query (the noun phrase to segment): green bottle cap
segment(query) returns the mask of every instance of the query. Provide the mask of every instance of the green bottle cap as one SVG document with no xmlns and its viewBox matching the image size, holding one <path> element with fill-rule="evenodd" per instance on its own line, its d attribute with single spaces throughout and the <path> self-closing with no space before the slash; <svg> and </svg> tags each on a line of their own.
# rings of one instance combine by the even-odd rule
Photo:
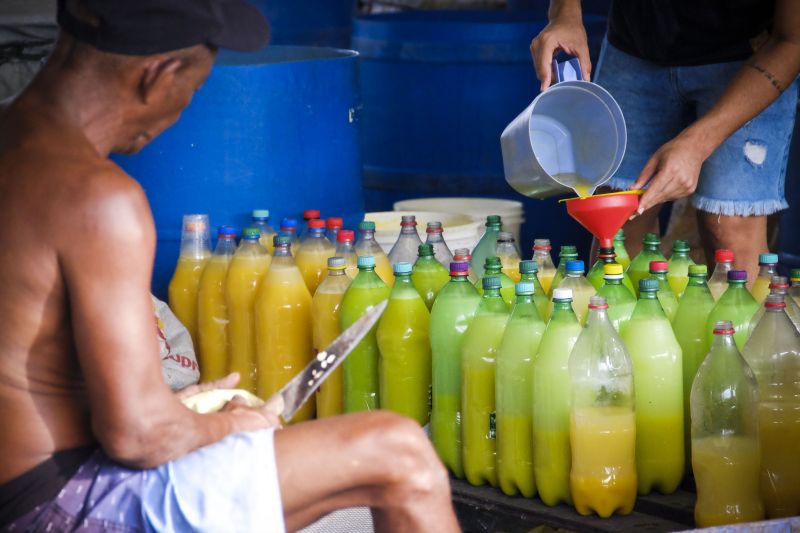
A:
<svg viewBox="0 0 800 533">
<path fill-rule="evenodd" d="M 688 241 L 684 240 L 675 240 L 673 244 L 673 252 L 686 253 L 690 252 L 690 247 Z"/>
<path fill-rule="evenodd" d="M 707 266 L 702 264 L 696 264 L 694 265 L 689 265 L 688 270 L 688 274 L 691 276 L 706 276 L 708 271 Z"/>
<path fill-rule="evenodd" d="M 412 267 L 411 263 L 405 262 L 398 262 L 393 265 L 393 271 L 395 275 L 406 275 L 412 273 Z"/>
<path fill-rule="evenodd" d="M 660 245 L 660 237 L 655 233 L 646 233 L 642 242 L 646 245 L 652 245 L 656 246 Z"/>
<path fill-rule="evenodd" d="M 488 215 L 487 218 L 486 222 L 486 226 L 503 224 L 502 223 L 502 221 L 501 216 L 497 215 Z"/>
<path fill-rule="evenodd" d="M 515 287 L 516 291 L 516 295 L 530 295 L 534 294 L 535 288 L 534 283 L 530 282 L 518 282 Z"/>
<path fill-rule="evenodd" d="M 433 246 L 430 244 L 420 244 L 418 248 L 418 252 L 420 257 L 432 256 L 434 255 Z"/>
<path fill-rule="evenodd" d="M 496 256 L 490 256 L 485 259 L 484 269 L 486 270 L 492 268 L 502 268 L 502 264 L 500 258 Z"/>
<path fill-rule="evenodd" d="M 363 221 L 358 224 L 358 229 L 364 231 L 375 231 L 376 227 L 375 222 L 371 221 Z"/>
<path fill-rule="evenodd" d="M 617 232 L 614 237 L 615 242 L 616 241 L 625 241 L 625 236 L 624 231 L 621 227 Z"/>
<path fill-rule="evenodd" d="M 273 242 L 274 246 L 279 246 L 290 245 L 292 241 L 292 238 L 288 236 L 284 235 L 277 235 L 273 238 Z"/>
<path fill-rule="evenodd" d="M 364 268 L 375 268 L 375 258 L 372 256 L 359 256 L 357 260 L 357 267 L 361 269 Z"/>
<path fill-rule="evenodd" d="M 482 283 L 484 290 L 495 289 L 501 289 L 501 281 L 499 277 L 494 276 L 491 276 L 483 278 Z"/>
<path fill-rule="evenodd" d="M 259 228 L 258 228 L 249 227 L 242 230 L 242 234 L 243 238 L 259 238 L 260 236 L 260 232 Z"/>
<path fill-rule="evenodd" d="M 659 288 L 659 280 L 654 278 L 646 278 L 640 280 L 639 285 L 640 292 L 657 292 Z"/>
<path fill-rule="evenodd" d="M 522 260 L 519 266 L 520 272 L 521 274 L 538 273 L 538 263 L 533 260 Z"/>
<path fill-rule="evenodd" d="M 256 209 L 252 211 L 252 218 L 255 219 L 267 219 L 269 218 L 270 214 L 269 210 L 265 209 Z"/>
<path fill-rule="evenodd" d="M 577 247 L 573 245 L 565 245 L 561 247 L 559 256 L 576 256 L 578 255 L 577 251 Z"/>
</svg>

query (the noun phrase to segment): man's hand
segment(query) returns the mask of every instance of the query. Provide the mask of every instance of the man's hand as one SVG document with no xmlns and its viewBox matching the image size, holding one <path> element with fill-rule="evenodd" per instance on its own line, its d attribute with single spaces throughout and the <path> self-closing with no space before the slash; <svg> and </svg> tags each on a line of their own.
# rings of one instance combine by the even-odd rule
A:
<svg viewBox="0 0 800 533">
<path fill-rule="evenodd" d="M 238 372 L 234 372 L 222 378 L 211 382 L 191 385 L 180 390 L 175 393 L 176 397 L 180 400 L 183 400 L 196 394 L 217 389 L 231 389 L 236 387 L 240 379 L 240 376 Z"/>
<path fill-rule="evenodd" d="M 688 196 L 694 192 L 697 186 L 701 166 L 707 156 L 690 137 L 680 135 L 662 146 L 649 160 L 631 188 L 633 190 L 643 189 L 649 182 L 649 187 L 642 196 L 637 213 L 641 214 L 648 209 L 661 203 Z"/>
<path fill-rule="evenodd" d="M 587 35 L 581 17 L 580 2 L 562 0 L 558 2 L 554 1 L 550 11 L 550 22 L 533 40 L 530 46 L 531 53 L 538 78 L 541 82 L 541 92 L 546 89 L 552 84 L 552 60 L 561 51 L 578 58 L 581 64 L 582 75 L 584 80 L 590 80 L 591 71 Z"/>
</svg>

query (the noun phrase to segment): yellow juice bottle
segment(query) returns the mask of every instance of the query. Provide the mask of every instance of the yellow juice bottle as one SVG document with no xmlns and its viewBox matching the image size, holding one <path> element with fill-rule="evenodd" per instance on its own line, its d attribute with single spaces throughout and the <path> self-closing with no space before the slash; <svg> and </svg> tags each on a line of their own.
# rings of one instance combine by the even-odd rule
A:
<svg viewBox="0 0 800 533">
<path fill-rule="evenodd" d="M 272 262 L 260 285 L 255 302 L 257 362 L 257 394 L 265 400 L 278 391 L 310 362 L 314 356 L 312 344 L 311 296 L 291 254 L 291 244 L 288 236 L 279 236 L 274 239 L 274 250 Z M 315 403 L 309 400 L 300 409 L 291 422 L 314 419 Z"/>
<path fill-rule="evenodd" d="M 395 285 L 390 293 L 388 305 L 379 322 L 376 335 L 380 355 L 379 362 L 379 374 L 380 408 L 396 412 L 415 420 L 422 426 L 426 425 L 430 419 L 431 377 L 431 347 L 429 338 L 430 314 L 421 297 L 411 281 L 412 264 L 404 262 L 394 264 Z"/>
<path fill-rule="evenodd" d="M 533 249 L 533 260 L 537 262 L 538 270 L 537 274 L 546 295 L 550 294 L 552 282 L 556 272 L 556 268 L 552 260 L 551 255 L 552 246 L 549 239 L 535 239 Z M 543 315 L 542 319 L 547 319 Z"/>
<path fill-rule="evenodd" d="M 391 288 L 394 283 L 394 278 L 393 269 L 387 255 L 375 239 L 374 235 L 376 227 L 374 222 L 370 221 L 362 221 L 358 226 L 359 236 L 358 242 L 354 245 L 357 256 L 365 255 L 374 257 L 376 262 L 375 271 L 382 280 Z"/>
<path fill-rule="evenodd" d="M 277 233 L 272 227 L 269 222 L 270 212 L 266 209 L 256 209 L 252 211 L 252 227 L 259 229 L 261 235 L 260 240 L 261 244 L 267 249 L 269 254 L 272 254 L 273 250 L 273 240 Z"/>
<path fill-rule="evenodd" d="M 336 256 L 341 257 L 345 259 L 346 267 L 345 271 L 347 276 L 352 280 L 356 277 L 359 271 L 357 266 L 358 256 L 355 250 L 354 241 L 354 232 L 351 230 L 339 230 L 337 234 L 337 243 L 335 253 Z"/>
<path fill-rule="evenodd" d="M 325 236 L 325 222 L 318 219 L 313 219 L 308 222 L 308 233 L 304 240 L 302 248 L 296 255 L 296 263 L 302 275 L 309 292 L 313 295 L 320 284 L 327 274 L 327 260 L 335 254 L 335 248 Z"/>
<path fill-rule="evenodd" d="M 198 292 L 198 336 L 197 353 L 201 375 L 201 382 L 207 382 L 222 378 L 226 375 L 228 366 L 228 342 L 227 338 L 228 314 L 225 298 L 225 281 L 229 265 L 236 250 L 236 229 L 231 226 L 219 226 L 217 246 L 201 277 Z"/>
<path fill-rule="evenodd" d="M 260 231 L 256 228 L 245 228 L 242 233 L 242 238 L 229 267 L 225 283 L 225 295 L 228 313 L 228 371 L 240 373 L 239 388 L 256 393 L 256 348 L 254 303 L 257 291 L 264 275 L 270 266 L 271 258 L 264 247 L 260 243 Z"/>
<path fill-rule="evenodd" d="M 339 325 L 339 311 L 343 297 L 352 280 L 345 274 L 346 265 L 343 257 L 330 257 L 328 261 L 328 274 L 317 289 L 312 299 L 312 322 L 313 346 L 315 355 L 324 350 L 338 337 L 341 332 Z M 343 413 L 343 385 L 342 368 L 340 366 L 322 383 L 316 394 L 317 417 L 321 418 L 339 415 Z"/>
<path fill-rule="evenodd" d="M 206 264 L 211 255 L 208 219 L 208 215 L 184 215 L 180 254 L 175 271 L 168 287 L 168 300 L 169 306 L 176 316 L 187 329 L 192 339 L 193 345 L 197 346 L 198 339 L 197 332 L 197 294 L 201 275 Z"/>
<path fill-rule="evenodd" d="M 502 272 L 509 276 L 515 284 L 520 281 L 519 263 L 521 259 L 520 254 L 516 246 L 513 234 L 509 232 L 502 231 L 498 233 L 497 242 L 497 251 L 496 255 L 500 258 L 502 266 Z"/>
<path fill-rule="evenodd" d="M 759 305 L 762 305 L 767 296 L 770 292 L 769 286 L 773 276 L 778 275 L 777 269 L 778 259 L 778 255 L 771 253 L 763 253 L 759 255 L 759 262 L 760 268 L 759 273 L 751 288 L 751 293 Z"/>
<path fill-rule="evenodd" d="M 461 380 L 462 408 L 463 416 L 462 427 L 463 465 L 466 478 L 473 486 L 488 483 L 492 486 L 497 486 L 496 456 L 495 361 L 509 316 L 508 309 L 500 294 L 501 283 L 498 277 L 491 276 L 482 278 L 484 293 L 475 316 L 466 333 L 462 345 Z"/>
</svg>

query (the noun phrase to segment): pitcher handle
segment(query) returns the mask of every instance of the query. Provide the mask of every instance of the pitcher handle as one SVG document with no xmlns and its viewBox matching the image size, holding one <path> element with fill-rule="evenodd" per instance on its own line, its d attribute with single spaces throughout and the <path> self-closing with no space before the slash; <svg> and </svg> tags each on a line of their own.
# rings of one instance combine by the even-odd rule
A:
<svg viewBox="0 0 800 533">
<path fill-rule="evenodd" d="M 559 62 L 555 59 L 553 59 L 552 64 L 553 78 L 556 84 L 563 81 L 583 81 L 581 66 L 578 57 L 573 57 L 563 62 Z"/>
</svg>

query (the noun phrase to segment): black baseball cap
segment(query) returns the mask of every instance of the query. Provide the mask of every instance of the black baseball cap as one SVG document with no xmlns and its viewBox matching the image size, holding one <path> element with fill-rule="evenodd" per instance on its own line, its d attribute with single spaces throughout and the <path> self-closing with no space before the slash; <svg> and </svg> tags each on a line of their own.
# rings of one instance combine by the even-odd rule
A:
<svg viewBox="0 0 800 533">
<path fill-rule="evenodd" d="M 201 44 L 241 51 L 252 51 L 263 47 L 268 42 L 269 32 L 267 21 L 258 9 L 244 0 L 76 0 L 58 0 L 58 22 L 61 28 L 75 38 L 105 52 L 128 55 L 148 55 L 162 53 Z"/>
</svg>

